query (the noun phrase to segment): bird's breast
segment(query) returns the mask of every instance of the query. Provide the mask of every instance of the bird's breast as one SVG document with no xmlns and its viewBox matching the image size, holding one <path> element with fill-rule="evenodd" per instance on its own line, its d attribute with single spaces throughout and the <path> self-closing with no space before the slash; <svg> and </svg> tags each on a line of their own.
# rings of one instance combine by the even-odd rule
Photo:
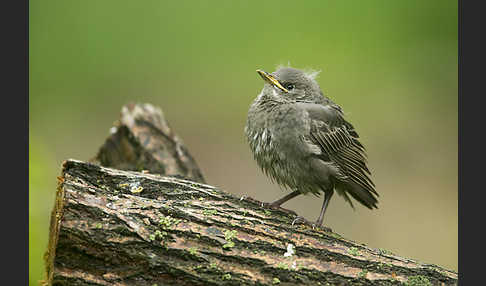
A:
<svg viewBox="0 0 486 286">
<path fill-rule="evenodd" d="M 261 129 L 252 130 L 247 133 L 247 138 L 251 149 L 255 158 L 259 164 L 271 164 L 272 161 L 276 159 L 275 156 L 277 155 L 275 147 L 274 139 L 272 135 L 270 130 L 266 128 L 259 128 Z"/>
<path fill-rule="evenodd" d="M 271 110 L 259 110 L 249 115 L 245 131 L 252 150 L 254 155 L 267 157 L 284 159 L 294 156 L 306 156 L 301 152 L 306 151 L 305 147 L 306 143 L 302 139 L 310 133 L 310 122 L 308 114 L 297 109 L 291 105 L 285 105 Z"/>
</svg>

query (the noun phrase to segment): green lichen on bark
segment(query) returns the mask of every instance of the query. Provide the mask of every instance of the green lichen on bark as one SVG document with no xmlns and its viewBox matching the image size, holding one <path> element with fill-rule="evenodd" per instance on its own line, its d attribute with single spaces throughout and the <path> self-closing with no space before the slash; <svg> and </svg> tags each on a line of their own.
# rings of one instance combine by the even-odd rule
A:
<svg viewBox="0 0 486 286">
<path fill-rule="evenodd" d="M 316 285 L 317 281 L 324 281 L 334 285 L 397 285 L 414 282 L 414 276 L 424 276 L 434 285 L 456 285 L 457 274 L 434 265 L 427 265 L 389 254 L 384 255 L 379 251 L 345 239 L 336 234 L 302 225 L 290 225 L 295 215 L 282 210 L 265 209 L 258 203 L 251 200 L 242 200 L 214 187 L 174 178 L 110 169 L 77 161 L 67 161 L 64 166 L 63 182 L 58 193 L 66 198 L 61 199 L 54 214 L 63 213 L 62 217 L 56 216 L 59 228 L 57 240 L 53 239 L 48 256 L 51 263 L 48 268 L 50 282 L 60 285 L 112 285 L 123 282 L 127 285 L 273 285 L 277 280 L 279 285 Z M 143 192 L 133 194 L 127 184 L 136 184 L 143 188 Z M 294 246 L 292 255 L 285 256 L 289 243 Z"/>
<path fill-rule="evenodd" d="M 427 277 L 420 275 L 416 275 L 418 276 L 412 276 L 408 277 L 408 279 L 404 284 L 404 286 L 432 286 L 432 284 Z"/>
</svg>

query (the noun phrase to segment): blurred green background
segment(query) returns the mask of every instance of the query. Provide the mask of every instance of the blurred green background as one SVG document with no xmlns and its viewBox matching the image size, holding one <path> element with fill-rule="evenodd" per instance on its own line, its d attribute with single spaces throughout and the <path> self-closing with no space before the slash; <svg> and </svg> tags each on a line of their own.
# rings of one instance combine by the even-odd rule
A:
<svg viewBox="0 0 486 286">
<path fill-rule="evenodd" d="M 457 270 L 458 122 L 457 100 L 458 80 L 457 1 L 445 0 L 373 1 L 102 1 L 31 0 L 29 13 L 30 67 L 29 133 L 30 137 L 29 158 L 29 270 L 31 286 L 44 277 L 43 255 L 47 245 L 49 220 L 62 161 L 69 158 L 87 160 L 94 156 L 105 139 L 123 104 L 130 102 L 148 102 L 161 107 L 175 131 L 181 136 L 201 168 L 208 182 L 238 195 L 246 194 L 266 202 L 283 196 L 282 191 L 263 175 L 252 158 L 243 133 L 248 107 L 264 85 L 255 70 L 259 68 L 272 72 L 278 64 L 290 64 L 295 67 L 321 69 L 318 81 L 324 92 L 344 109 L 348 118 L 356 127 L 368 151 L 369 165 L 380 196 L 379 210 L 371 211 L 359 205 L 354 211 L 337 195 L 330 204 L 325 223 L 339 234 L 374 248 L 384 248 L 397 254 Z M 317 219 L 322 201 L 302 196 L 283 205 L 312 220 Z"/>
</svg>

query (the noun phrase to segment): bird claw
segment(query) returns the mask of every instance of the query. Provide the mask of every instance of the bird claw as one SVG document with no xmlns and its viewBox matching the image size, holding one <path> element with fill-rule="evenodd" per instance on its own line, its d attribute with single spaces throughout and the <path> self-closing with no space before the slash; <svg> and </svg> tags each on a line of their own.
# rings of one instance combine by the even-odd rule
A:
<svg viewBox="0 0 486 286">
<path fill-rule="evenodd" d="M 291 210 L 283 208 L 279 205 L 273 204 L 274 203 L 263 202 L 256 200 L 251 197 L 247 195 L 243 195 L 240 197 L 240 201 L 246 200 L 247 201 L 253 202 L 259 205 L 260 205 L 261 208 L 266 208 L 278 210 L 282 211 L 291 215 L 293 215 L 297 216 L 297 213 Z"/>
<path fill-rule="evenodd" d="M 315 226 L 315 224 L 308 221 L 308 220 L 301 216 L 296 216 L 296 218 L 292 221 L 291 225 L 294 226 L 294 224 L 299 223 L 305 225 L 311 226 L 314 230 Z"/>
<path fill-rule="evenodd" d="M 296 215 L 297 217 L 297 213 L 294 211 L 287 209 L 281 207 L 281 206 L 266 202 L 262 202 L 261 206 L 263 209 L 263 207 L 271 209 L 279 210 L 291 215 Z"/>
<path fill-rule="evenodd" d="M 267 208 L 274 209 L 279 208 L 275 206 L 270 203 L 266 202 L 261 202 L 261 207 L 264 208 L 262 207 Z"/>
<path fill-rule="evenodd" d="M 319 226 L 316 222 L 311 222 L 301 216 L 296 216 L 296 218 L 292 221 L 291 225 L 294 226 L 294 224 L 298 223 L 312 227 L 313 230 L 318 229 L 324 230 L 324 231 L 328 232 L 332 232 L 332 229 L 328 227 L 322 226 L 323 225 Z"/>
</svg>

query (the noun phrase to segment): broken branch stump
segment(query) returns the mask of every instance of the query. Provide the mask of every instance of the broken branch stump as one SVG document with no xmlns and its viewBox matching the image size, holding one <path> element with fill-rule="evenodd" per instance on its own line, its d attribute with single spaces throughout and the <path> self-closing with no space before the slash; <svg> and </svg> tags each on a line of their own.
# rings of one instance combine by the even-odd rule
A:
<svg viewBox="0 0 486 286">
<path fill-rule="evenodd" d="M 131 103 L 122 107 L 119 119 L 111 129 L 111 134 L 106 140 L 99 150 L 95 158 L 91 161 L 99 164 L 103 166 L 124 170 L 140 171 L 146 170 L 152 173 L 170 176 L 177 176 L 198 182 L 205 183 L 202 173 L 197 164 L 186 148 L 181 138 L 172 130 L 161 109 L 149 104 L 135 104 Z"/>
</svg>

